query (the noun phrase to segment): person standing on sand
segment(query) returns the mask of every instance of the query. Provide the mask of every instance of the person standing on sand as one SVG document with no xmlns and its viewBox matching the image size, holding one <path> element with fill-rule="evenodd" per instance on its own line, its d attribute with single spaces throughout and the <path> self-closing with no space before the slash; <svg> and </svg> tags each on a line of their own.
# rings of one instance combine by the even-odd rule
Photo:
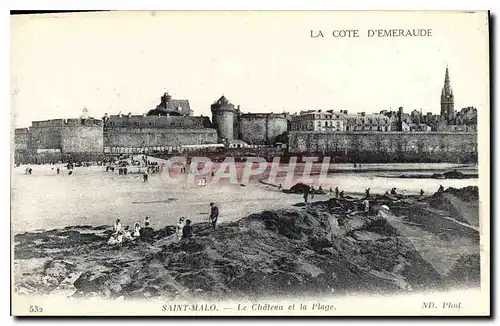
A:
<svg viewBox="0 0 500 326">
<path fill-rule="evenodd" d="M 216 203 L 211 202 L 210 204 L 211 210 L 209 220 L 211 224 L 213 231 L 215 231 L 217 221 L 219 216 L 219 212 L 218 207 L 214 204 Z"/>
<path fill-rule="evenodd" d="M 176 226 L 176 232 L 177 240 L 180 240 L 182 237 L 184 225 L 184 217 L 181 217 L 179 220 L 179 221 Z"/>
<path fill-rule="evenodd" d="M 56 171 L 59 176 L 60 172 L 60 170 L 59 166 L 56 170 Z"/>
</svg>

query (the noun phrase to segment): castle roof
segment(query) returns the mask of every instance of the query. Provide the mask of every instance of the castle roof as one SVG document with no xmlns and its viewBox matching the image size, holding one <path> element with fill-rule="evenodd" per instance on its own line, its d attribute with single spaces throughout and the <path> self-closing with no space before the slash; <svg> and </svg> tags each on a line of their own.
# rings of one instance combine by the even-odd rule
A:
<svg viewBox="0 0 500 326">
<path fill-rule="evenodd" d="M 190 115 L 191 108 L 188 99 L 172 99 L 168 93 L 164 93 L 164 94 L 161 98 L 160 104 L 154 109 L 149 111 L 146 115 L 166 115 L 167 113 L 170 115 Z"/>
</svg>

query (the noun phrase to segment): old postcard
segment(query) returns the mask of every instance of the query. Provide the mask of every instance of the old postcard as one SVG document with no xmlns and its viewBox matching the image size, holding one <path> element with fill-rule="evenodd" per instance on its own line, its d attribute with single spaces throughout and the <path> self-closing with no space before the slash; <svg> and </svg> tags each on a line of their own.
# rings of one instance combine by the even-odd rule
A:
<svg viewBox="0 0 500 326">
<path fill-rule="evenodd" d="M 437 12 L 233 11 L 149 12 L 145 11 L 11 15 L 11 250 L 12 314 L 17 316 L 92 315 L 193 316 L 483 316 L 490 315 L 489 62 L 489 12 Z"/>
</svg>

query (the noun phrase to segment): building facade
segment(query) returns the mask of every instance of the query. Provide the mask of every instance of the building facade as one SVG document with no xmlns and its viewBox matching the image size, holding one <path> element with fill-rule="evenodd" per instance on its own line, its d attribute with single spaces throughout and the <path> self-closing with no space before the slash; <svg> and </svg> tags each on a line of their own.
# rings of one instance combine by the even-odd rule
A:
<svg viewBox="0 0 500 326">
<path fill-rule="evenodd" d="M 363 112 L 356 114 L 345 114 L 345 131 L 353 132 L 354 131 L 365 131 L 384 132 L 391 131 L 391 123 L 389 117 L 382 114 L 367 114 Z"/>
<path fill-rule="evenodd" d="M 327 132 L 344 131 L 345 116 L 344 112 L 340 112 L 331 110 L 322 111 L 324 110 L 308 110 L 306 111 L 302 111 L 298 114 L 291 116 L 290 126 L 290 130 L 295 131 L 306 131 Z"/>
</svg>

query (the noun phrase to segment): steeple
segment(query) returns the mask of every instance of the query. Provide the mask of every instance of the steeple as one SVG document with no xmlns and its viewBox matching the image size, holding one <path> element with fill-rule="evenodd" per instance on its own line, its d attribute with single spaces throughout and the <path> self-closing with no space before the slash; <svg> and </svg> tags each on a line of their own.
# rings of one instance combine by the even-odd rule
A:
<svg viewBox="0 0 500 326">
<path fill-rule="evenodd" d="M 451 122 L 454 118 L 454 97 L 453 92 L 450 81 L 448 65 L 446 67 L 444 83 L 441 94 L 441 119 Z"/>
</svg>

